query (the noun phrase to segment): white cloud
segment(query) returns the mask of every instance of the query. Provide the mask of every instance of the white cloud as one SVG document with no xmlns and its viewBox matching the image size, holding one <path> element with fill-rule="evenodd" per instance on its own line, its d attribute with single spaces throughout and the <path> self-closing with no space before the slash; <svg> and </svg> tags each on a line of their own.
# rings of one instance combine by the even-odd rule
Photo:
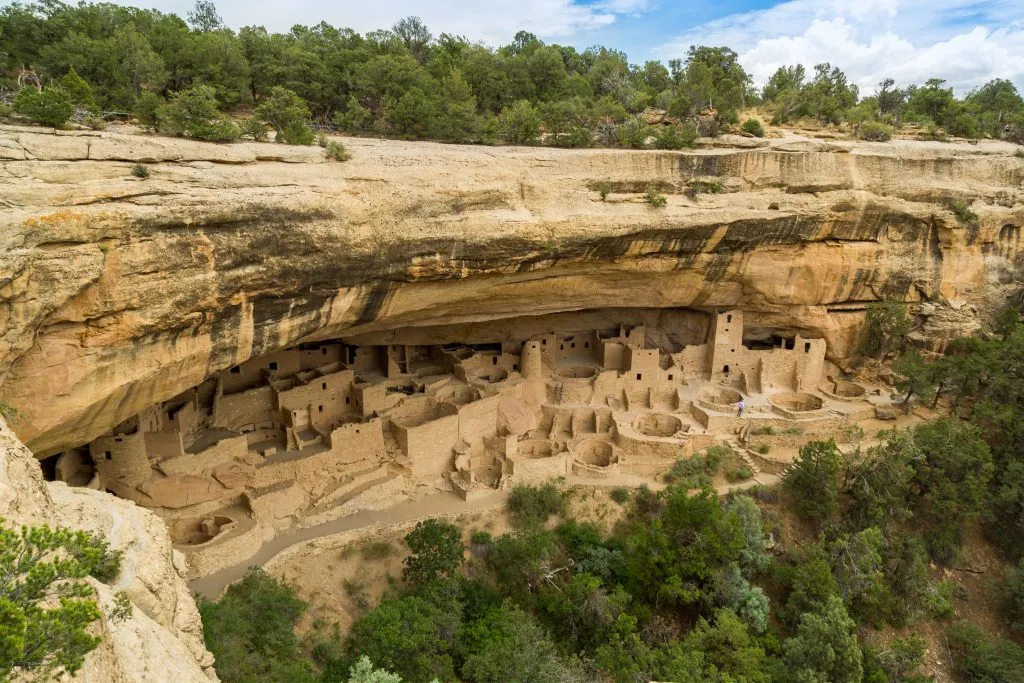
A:
<svg viewBox="0 0 1024 683">
<path fill-rule="evenodd" d="M 445 32 L 496 45 L 508 43 L 519 29 L 531 32 L 544 39 L 564 39 L 584 31 L 607 27 L 616 21 L 616 15 L 640 13 L 653 6 L 651 0 L 608 0 L 594 4 L 584 4 L 576 0 L 453 0 L 426 2 L 419 0 L 376 0 L 369 2 L 332 2 L 324 0 L 217 0 L 216 5 L 226 24 L 235 28 L 253 24 L 263 25 L 272 31 L 286 31 L 295 24 L 310 25 L 325 21 L 335 26 L 351 28 L 362 33 L 389 27 L 397 20 L 410 15 L 419 16 L 433 33 Z M 172 11 L 183 17 L 193 4 L 194 0 L 121 0 L 126 4 Z"/>
<path fill-rule="evenodd" d="M 1024 90 L 1024 6 L 1017 0 L 984 0 L 968 4 L 960 0 L 867 0 L 858 4 L 839 0 L 793 0 L 768 9 L 732 15 L 692 29 L 658 49 L 661 57 L 679 56 L 692 44 L 725 45 L 734 48 L 757 83 L 764 83 L 780 65 L 803 63 L 809 70 L 814 64 L 827 61 L 843 69 L 865 94 L 873 92 L 876 83 L 886 77 L 894 77 L 899 84 L 920 83 L 931 77 L 944 78 L 960 93 L 994 78 L 1008 78 Z"/>
</svg>

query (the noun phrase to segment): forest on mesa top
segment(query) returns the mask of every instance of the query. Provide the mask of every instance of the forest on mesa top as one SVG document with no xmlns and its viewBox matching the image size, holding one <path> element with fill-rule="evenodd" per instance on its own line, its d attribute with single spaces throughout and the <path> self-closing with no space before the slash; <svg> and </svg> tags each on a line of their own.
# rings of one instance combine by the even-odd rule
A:
<svg viewBox="0 0 1024 683">
<path fill-rule="evenodd" d="M 940 77 L 901 87 L 886 78 L 871 94 L 859 92 L 837 65 L 784 66 L 759 90 L 728 47 L 695 46 L 678 59 L 631 64 L 623 52 L 599 45 L 585 50 L 544 42 L 523 31 L 510 43 L 495 49 L 444 32 L 436 36 L 414 16 L 365 35 L 324 23 L 276 34 L 256 25 L 235 31 L 224 26 L 212 2 L 198 2 L 185 19 L 174 14 L 107 3 L 67 4 L 54 0 L 13 4 L 0 9 L 0 117 L 14 112 L 44 123 L 39 103 L 17 107 L 17 90 L 51 88 L 57 101 L 66 95 L 86 109 L 133 112 L 148 126 L 181 135 L 181 115 L 159 111 L 169 98 L 216 125 L 194 128 L 204 139 L 229 139 L 246 134 L 258 138 L 262 124 L 283 128 L 265 106 L 257 126 L 235 128 L 219 112 L 241 113 L 272 99 L 287 115 L 352 133 L 465 142 L 533 143 L 541 139 L 563 146 L 603 145 L 641 147 L 651 144 L 664 148 L 689 146 L 697 135 L 714 135 L 738 124 L 743 109 L 760 104 L 778 124 L 806 118 L 825 125 L 847 123 L 870 133 L 861 137 L 880 140 L 907 123 L 937 140 L 946 135 L 1001 138 L 1024 143 L 1024 102 L 1011 81 L 993 80 L 958 98 Z M 651 129 L 639 114 L 650 107 L 666 111 L 672 124 Z M 763 135 L 753 124 L 746 131 Z"/>
</svg>

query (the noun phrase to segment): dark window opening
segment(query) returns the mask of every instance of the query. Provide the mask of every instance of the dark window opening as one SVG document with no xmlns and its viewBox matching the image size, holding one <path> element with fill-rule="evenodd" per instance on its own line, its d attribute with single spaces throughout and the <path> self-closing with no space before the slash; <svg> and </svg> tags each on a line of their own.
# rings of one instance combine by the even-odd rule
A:
<svg viewBox="0 0 1024 683">
<path fill-rule="evenodd" d="M 576 344 L 574 343 L 572 343 L 571 346 L 572 349 L 575 349 L 576 348 Z"/>
<path fill-rule="evenodd" d="M 120 437 L 115 437 L 114 440 L 115 442 L 119 443 L 123 441 L 124 440 Z"/>
<path fill-rule="evenodd" d="M 359 431 L 361 430 L 357 429 L 354 431 L 358 434 L 361 432 Z"/>
<path fill-rule="evenodd" d="M 327 388 L 327 384 L 328 383 L 324 382 L 322 384 L 322 390 L 326 390 Z"/>
<path fill-rule="evenodd" d="M 730 370 L 730 366 L 729 365 L 725 365 L 723 370 L 725 374 L 729 374 Z"/>
<path fill-rule="evenodd" d="M 542 345 L 547 345 L 547 339 L 545 338 L 546 339 L 542 339 Z"/>
<path fill-rule="evenodd" d="M 240 374 L 241 370 L 239 366 L 237 366 L 230 369 L 230 373 L 233 374 Z"/>
<path fill-rule="evenodd" d="M 107 461 L 112 459 L 112 452 L 110 451 L 105 451 L 104 453 L 104 457 Z"/>
<path fill-rule="evenodd" d="M 638 381 L 641 380 L 642 380 L 642 375 L 641 373 L 637 373 L 636 378 Z"/>
<path fill-rule="evenodd" d="M 321 347 L 322 356 L 323 355 L 327 355 L 328 351 L 329 350 L 325 347 Z"/>
<path fill-rule="evenodd" d="M 584 344 L 584 348 L 589 348 L 589 342 L 585 342 Z"/>
<path fill-rule="evenodd" d="M 269 362 L 268 367 L 271 370 L 276 371 L 278 368 L 278 364 L 276 361 L 273 361 Z"/>
<path fill-rule="evenodd" d="M 732 316 L 733 315 L 729 314 L 727 316 L 727 323 L 731 323 L 732 321 Z"/>
<path fill-rule="evenodd" d="M 497 365 L 498 361 L 498 359 L 497 357 L 493 357 L 492 360 L 492 365 Z"/>
<path fill-rule="evenodd" d="M 318 411 L 319 413 L 323 413 L 323 405 L 319 405 L 321 406 L 318 406 Z"/>
<path fill-rule="evenodd" d="M 673 381 L 674 378 L 672 374 L 669 374 L 668 376 L 668 380 L 671 381 Z"/>
<path fill-rule="evenodd" d="M 346 405 L 349 405 L 351 401 L 351 398 L 346 396 L 345 401 Z"/>
<path fill-rule="evenodd" d="M 560 346 L 560 350 L 564 350 L 564 344 L 561 344 Z"/>
<path fill-rule="evenodd" d="M 734 353 L 735 353 L 735 349 L 731 349 L 731 352 Z"/>
<path fill-rule="evenodd" d="M 514 372 L 519 370 L 519 368 L 518 364 L 513 364 L 512 368 Z"/>
<path fill-rule="evenodd" d="M 807 342 L 806 342 L 804 347 L 805 351 L 805 353 L 809 353 L 811 349 L 811 343 Z"/>
</svg>

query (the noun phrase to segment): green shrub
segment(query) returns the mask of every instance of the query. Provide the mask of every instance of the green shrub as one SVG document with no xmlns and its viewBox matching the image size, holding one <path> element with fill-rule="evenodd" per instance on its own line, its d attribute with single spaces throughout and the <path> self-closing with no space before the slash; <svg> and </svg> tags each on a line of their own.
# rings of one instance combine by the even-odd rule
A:
<svg viewBox="0 0 1024 683">
<path fill-rule="evenodd" d="M 678 459 L 663 477 L 667 483 L 675 484 L 689 489 L 698 488 L 706 484 L 710 484 L 714 475 L 718 473 L 723 463 L 733 455 L 731 451 L 727 446 L 717 445 L 707 449 L 702 453 L 698 453 L 686 458 Z"/>
<path fill-rule="evenodd" d="M 119 574 L 122 555 L 120 551 L 111 551 L 106 540 L 84 532 L 45 526 L 23 526 L 17 531 L 0 527 L 0 675 L 0 679 L 8 680 L 15 668 L 42 680 L 57 680 L 62 672 L 72 674 L 80 668 L 86 655 L 98 646 L 100 638 L 89 633 L 91 624 L 101 617 L 91 586 L 85 580 L 88 575 L 106 583 Z"/>
<path fill-rule="evenodd" d="M 5 119 L 10 117 L 13 112 L 12 107 L 0 101 L 0 119 Z"/>
<path fill-rule="evenodd" d="M 756 449 L 759 454 L 765 454 L 769 453 L 771 449 L 770 445 L 765 443 L 766 444 L 760 444 Z"/>
<path fill-rule="evenodd" d="M 595 184 L 593 187 L 599 194 L 602 201 L 605 201 L 607 197 L 613 190 L 613 186 L 610 181 L 604 180 L 606 181 L 601 181 Z"/>
<path fill-rule="evenodd" d="M 691 124 L 687 124 L 679 126 L 664 126 L 657 130 L 655 136 L 654 147 L 658 149 L 675 150 L 687 148 L 693 148 L 698 137 L 696 128 Z"/>
<path fill-rule="evenodd" d="M 341 162 L 347 160 L 348 158 L 344 145 L 341 142 L 332 140 L 328 142 L 325 148 L 325 157 L 330 160 Z"/>
<path fill-rule="evenodd" d="M 1001 614 L 1009 628 L 1015 632 L 1024 634 L 1024 560 L 1021 560 L 1016 567 L 1010 567 L 1000 584 L 998 589 Z"/>
<path fill-rule="evenodd" d="M 723 192 L 725 188 L 723 183 L 718 180 L 695 179 L 688 183 L 689 190 L 694 194 L 698 194 L 702 193 L 709 194 L 717 194 Z"/>
<path fill-rule="evenodd" d="M 731 463 L 723 469 L 723 474 L 727 481 L 732 482 L 742 481 L 752 478 L 754 474 L 753 470 L 745 464 L 741 463 Z"/>
<path fill-rule="evenodd" d="M 775 432 L 773 427 L 769 425 L 765 426 L 761 426 L 757 427 L 751 429 L 749 433 L 751 436 L 768 435 L 774 435 Z"/>
<path fill-rule="evenodd" d="M 260 680 L 275 680 L 301 683 L 313 680 L 311 663 L 302 655 L 294 628 L 309 605 L 296 596 L 294 588 L 271 577 L 259 568 L 251 568 L 241 581 L 231 585 L 217 602 L 200 598 L 198 604 L 203 623 L 205 643 L 216 659 L 214 666 L 221 680 L 227 683 L 237 683 Z"/>
<path fill-rule="evenodd" d="M 611 490 L 610 496 L 613 501 L 621 505 L 625 505 L 629 500 L 631 496 L 629 489 L 624 487 L 616 487 Z"/>
<path fill-rule="evenodd" d="M 155 93 L 149 92 L 143 92 L 136 100 L 133 107 L 133 114 L 138 121 L 146 128 L 156 130 L 159 123 L 159 112 L 165 101 Z"/>
<path fill-rule="evenodd" d="M 744 121 L 740 129 L 745 133 L 762 139 L 765 135 L 765 131 L 760 121 L 751 118 Z"/>
<path fill-rule="evenodd" d="M 972 225 L 976 225 L 978 221 L 978 217 L 976 213 L 972 211 L 969 205 L 965 201 L 954 199 L 948 199 L 946 203 L 947 208 L 953 213 L 961 223 Z"/>
<path fill-rule="evenodd" d="M 277 137 L 277 141 L 292 145 L 301 145 L 306 146 L 314 144 L 315 136 L 312 130 L 304 121 L 293 121 L 284 128 Z"/>
<path fill-rule="evenodd" d="M 242 137 L 249 137 L 258 142 L 265 142 L 268 138 L 268 127 L 261 121 L 255 117 L 250 117 L 240 122 L 239 127 L 240 133 Z"/>
<path fill-rule="evenodd" d="M 491 533 L 485 530 L 477 530 L 472 533 L 470 541 L 472 545 L 490 545 L 493 541 L 493 537 Z"/>
<path fill-rule="evenodd" d="M 526 485 L 516 485 L 509 496 L 507 503 L 507 508 L 516 526 L 529 526 L 542 524 L 547 521 L 550 516 L 560 514 L 564 511 L 565 505 L 563 496 L 553 484 L 549 482 L 537 487 Z"/>
<path fill-rule="evenodd" d="M 215 89 L 209 86 L 202 85 L 171 93 L 169 101 L 158 108 L 156 113 L 158 130 L 167 134 L 214 142 L 231 142 L 237 140 L 241 134 L 237 126 L 218 110 Z"/>
<path fill-rule="evenodd" d="M 521 100 L 504 108 L 496 118 L 495 122 L 497 134 L 508 144 L 517 145 L 526 145 L 535 143 L 540 134 L 542 120 L 538 110 L 527 100 Z"/>
<path fill-rule="evenodd" d="M 102 131 L 107 129 L 107 123 L 102 118 L 95 116 L 91 116 L 83 120 L 83 125 L 84 125 L 92 130 Z"/>
<path fill-rule="evenodd" d="M 951 653 L 954 671 L 969 683 L 1015 683 L 1024 680 L 1024 650 L 1012 642 L 989 636 L 976 626 L 968 623 L 959 623 L 946 629 L 946 640 Z"/>
<path fill-rule="evenodd" d="M 809 442 L 802 447 L 798 457 L 783 473 L 783 486 L 791 496 L 795 510 L 799 515 L 810 518 L 826 518 L 832 515 L 837 505 L 839 484 L 838 479 L 842 464 L 842 456 L 833 440 Z"/>
<path fill-rule="evenodd" d="M 59 86 L 52 85 L 44 88 L 41 92 L 32 87 L 26 87 L 21 89 L 16 96 L 13 103 L 13 111 L 18 114 L 34 122 L 53 127 L 61 127 L 68 121 L 75 112 L 75 104 L 68 92 Z"/>
<path fill-rule="evenodd" d="M 432 519 L 419 522 L 416 526 L 404 539 L 413 553 L 404 559 L 403 578 L 409 583 L 423 585 L 448 577 L 453 577 L 462 563 L 465 547 L 461 540 L 461 531 L 454 525 Z"/>
<path fill-rule="evenodd" d="M 645 194 L 645 201 L 651 206 L 655 208 L 664 208 L 667 204 L 667 197 L 652 187 L 647 190 Z"/>
<path fill-rule="evenodd" d="M 878 142 L 886 142 L 892 139 L 894 131 L 892 127 L 879 122 L 867 122 L 860 125 L 857 130 L 857 136 L 862 140 Z"/>
<path fill-rule="evenodd" d="M 148 167 L 143 164 L 136 164 L 132 166 L 130 171 L 131 175 L 137 178 L 142 179 L 148 179 L 150 176 L 150 171 Z"/>
</svg>

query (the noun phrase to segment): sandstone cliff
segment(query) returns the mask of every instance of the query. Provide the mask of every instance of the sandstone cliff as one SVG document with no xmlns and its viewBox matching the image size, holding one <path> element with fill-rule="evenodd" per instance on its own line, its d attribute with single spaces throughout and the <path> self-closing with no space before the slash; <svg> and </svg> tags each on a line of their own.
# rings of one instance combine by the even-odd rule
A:
<svg viewBox="0 0 1024 683">
<path fill-rule="evenodd" d="M 1020 280 L 1024 161 L 1003 144 L 817 142 L 794 137 L 754 146 L 674 152 L 469 147 L 348 139 L 351 161 L 326 163 L 319 149 L 266 144 L 216 145 L 115 133 L 53 133 L 0 127 L 0 399 L 22 411 L 16 430 L 38 457 L 87 442 L 126 418 L 234 364 L 309 339 L 342 336 L 375 340 L 459 337 L 476 323 L 549 313 L 610 308 L 741 308 L 751 329 L 783 330 L 827 339 L 830 359 L 840 365 L 850 362 L 866 302 L 891 297 L 927 304 L 919 338 L 928 344 L 978 327 L 978 318 Z M 642 192 L 652 186 L 669 196 L 664 210 L 646 205 Z M 979 221 L 965 222 L 948 209 L 952 198 L 971 206 Z M 130 174 L 133 162 L 147 163 L 152 175 L 143 181 Z"/>
<path fill-rule="evenodd" d="M 38 464 L 29 450 L 21 444 L 0 417 L 0 516 L 8 526 L 47 524 L 91 531 L 107 539 L 113 548 L 124 550 L 121 574 L 111 586 L 94 582 L 103 616 L 95 626 L 103 642 L 89 656 L 73 680 L 98 683 L 183 682 L 203 682 L 217 679 L 212 667 L 214 657 L 205 649 L 201 622 L 197 608 L 184 580 L 183 558 L 173 550 L 163 521 L 145 509 L 102 492 L 81 488 L 70 488 L 62 483 L 45 483 Z M 126 591 L 133 605 L 132 616 L 122 621 L 110 619 L 115 591 Z"/>
</svg>

